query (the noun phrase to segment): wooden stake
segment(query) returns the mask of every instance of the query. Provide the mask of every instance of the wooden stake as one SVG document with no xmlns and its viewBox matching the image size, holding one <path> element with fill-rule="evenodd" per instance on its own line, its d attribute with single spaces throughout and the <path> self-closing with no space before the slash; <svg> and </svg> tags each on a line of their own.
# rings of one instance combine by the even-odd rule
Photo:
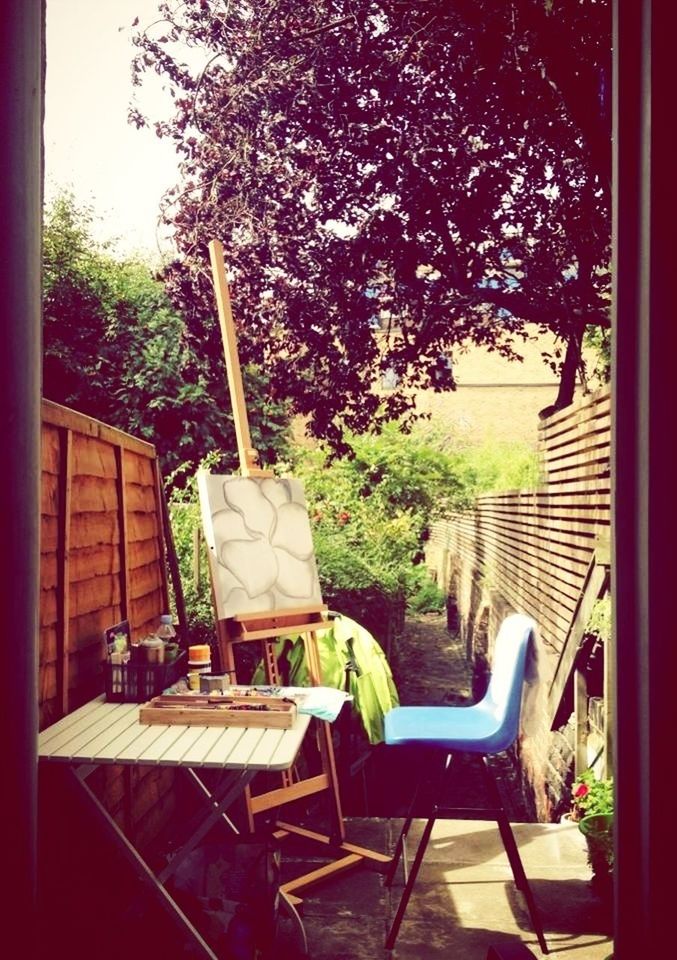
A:
<svg viewBox="0 0 677 960">
<path fill-rule="evenodd" d="M 226 364 L 229 389 L 233 413 L 241 471 L 243 476 L 273 476 L 270 472 L 261 469 L 258 465 L 258 453 L 252 446 L 237 346 L 236 336 L 227 281 L 222 243 L 218 240 L 213 240 L 208 244 Z"/>
</svg>

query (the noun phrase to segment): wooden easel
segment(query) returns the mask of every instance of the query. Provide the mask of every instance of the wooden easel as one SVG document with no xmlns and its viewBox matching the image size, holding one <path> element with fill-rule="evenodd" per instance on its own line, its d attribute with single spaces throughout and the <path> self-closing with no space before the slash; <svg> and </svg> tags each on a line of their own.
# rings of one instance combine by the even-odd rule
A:
<svg viewBox="0 0 677 960">
<path fill-rule="evenodd" d="M 253 831 L 255 815 L 319 793 L 327 793 L 331 817 L 331 834 L 318 833 L 282 820 L 276 821 L 275 837 L 279 840 L 293 834 L 337 851 L 338 857 L 320 868 L 284 884 L 281 889 L 293 903 L 301 902 L 297 892 L 370 860 L 384 870 L 391 857 L 347 842 L 340 799 L 330 724 L 325 721 L 316 721 L 322 773 L 305 779 L 296 779 L 288 772 L 283 774 L 280 788 L 253 796 L 248 789 L 246 795 L 249 826 Z M 327 607 L 321 604 L 277 611 L 265 611 L 221 618 L 214 595 L 218 642 L 222 665 L 236 683 L 234 644 L 259 641 L 261 647 L 266 679 L 269 684 L 281 685 L 281 677 L 275 648 L 280 637 L 299 634 L 303 637 L 306 664 L 312 685 L 321 685 L 321 670 L 316 631 L 327 625 Z M 209 249 L 237 440 L 241 472 L 244 477 L 273 477 L 272 472 L 259 468 L 257 451 L 252 447 L 221 241 L 211 240 Z M 210 550 L 210 566 L 213 592 L 217 582 L 212 569 L 213 558 Z"/>
</svg>

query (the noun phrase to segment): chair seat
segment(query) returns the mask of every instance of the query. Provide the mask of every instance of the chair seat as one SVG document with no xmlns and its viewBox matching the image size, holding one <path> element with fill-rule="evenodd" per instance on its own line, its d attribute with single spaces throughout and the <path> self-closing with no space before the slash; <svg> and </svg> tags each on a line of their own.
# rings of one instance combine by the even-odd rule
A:
<svg viewBox="0 0 677 960">
<path fill-rule="evenodd" d="M 459 751 L 482 754 L 492 754 L 506 749 L 515 740 L 512 732 L 506 731 L 501 719 L 485 702 L 465 707 L 415 706 L 393 708 L 385 717 L 385 740 L 388 745 L 414 745 L 436 747 L 449 751 Z"/>
</svg>

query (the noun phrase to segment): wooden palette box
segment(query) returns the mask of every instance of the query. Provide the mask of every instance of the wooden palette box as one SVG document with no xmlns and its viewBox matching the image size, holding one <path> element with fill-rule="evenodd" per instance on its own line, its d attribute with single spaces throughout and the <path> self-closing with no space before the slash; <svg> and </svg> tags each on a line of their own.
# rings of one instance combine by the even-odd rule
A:
<svg viewBox="0 0 677 960">
<path fill-rule="evenodd" d="M 293 726 L 297 713 L 297 705 L 293 700 L 255 695 L 231 696 L 220 694 L 187 695 L 177 694 L 167 694 L 154 697 L 140 707 L 139 721 L 144 724 L 263 727 L 287 729 Z"/>
</svg>

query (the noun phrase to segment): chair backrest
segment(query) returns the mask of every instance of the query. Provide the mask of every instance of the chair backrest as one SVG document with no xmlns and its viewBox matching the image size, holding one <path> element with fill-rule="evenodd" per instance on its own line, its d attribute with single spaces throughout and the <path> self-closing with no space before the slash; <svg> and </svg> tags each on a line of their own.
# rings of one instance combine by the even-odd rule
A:
<svg viewBox="0 0 677 960">
<path fill-rule="evenodd" d="M 522 614 L 512 614 L 505 618 L 501 625 L 495 643 L 489 687 L 482 703 L 483 707 L 490 711 L 497 721 L 497 728 L 492 738 L 491 749 L 495 753 L 507 749 L 516 739 L 519 729 L 522 694 L 529 643 L 536 628 L 535 622 L 530 618 Z"/>
</svg>

